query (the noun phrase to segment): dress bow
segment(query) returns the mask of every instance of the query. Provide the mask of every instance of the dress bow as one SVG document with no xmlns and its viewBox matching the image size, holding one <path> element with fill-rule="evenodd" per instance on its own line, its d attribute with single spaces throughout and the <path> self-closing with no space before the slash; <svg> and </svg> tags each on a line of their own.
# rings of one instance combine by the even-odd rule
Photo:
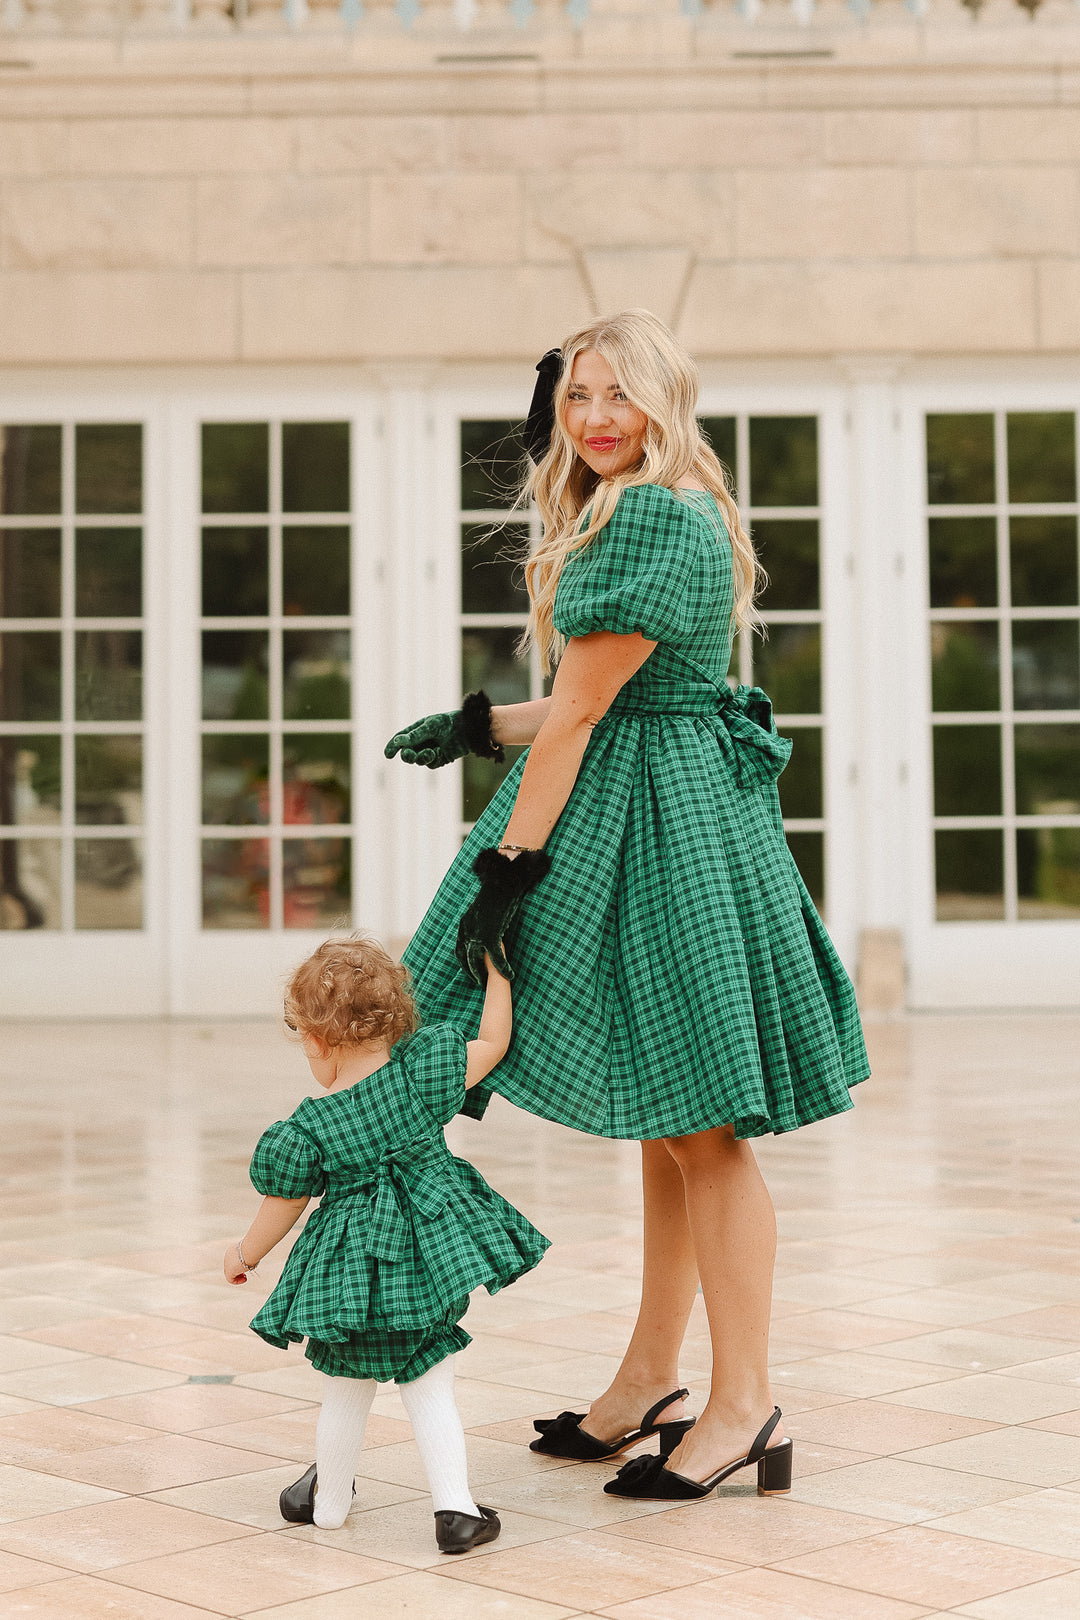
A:
<svg viewBox="0 0 1080 1620">
<path fill-rule="evenodd" d="M 388 1149 L 383 1152 L 372 1180 L 365 1185 L 371 1189 L 363 1246 L 368 1255 L 385 1262 L 398 1263 L 406 1257 L 411 1234 L 413 1211 L 428 1219 L 438 1215 L 445 1206 L 451 1190 L 445 1166 L 445 1153 L 437 1142 L 423 1141 L 398 1149 Z"/>
<path fill-rule="evenodd" d="M 788 763 L 792 747 L 792 740 L 778 736 L 773 718 L 771 700 L 761 688 L 742 685 L 733 690 L 727 688 L 721 692 L 719 713 L 733 743 L 738 784 L 743 787 L 765 784 L 776 779 Z"/>
</svg>

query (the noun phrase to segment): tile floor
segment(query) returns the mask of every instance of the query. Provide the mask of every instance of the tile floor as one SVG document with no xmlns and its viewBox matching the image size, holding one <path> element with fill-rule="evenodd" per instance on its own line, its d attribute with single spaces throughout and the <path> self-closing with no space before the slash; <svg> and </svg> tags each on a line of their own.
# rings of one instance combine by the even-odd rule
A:
<svg viewBox="0 0 1080 1620">
<path fill-rule="evenodd" d="M 255 1207 L 245 1168 L 260 1125 L 289 1111 L 305 1090 L 303 1064 L 272 1028 L 250 1025 L 3 1026 L 0 1048 L 4 1167 L 0 1244 L 0 1615 L 45 1620 L 206 1620 L 207 1615 L 283 1619 L 558 1620 L 587 1613 L 617 1620 L 899 1620 L 955 1614 L 989 1620 L 1080 1616 L 1080 1017 L 926 1018 L 869 1026 L 875 1073 L 851 1115 L 760 1146 L 782 1220 L 773 1352 L 776 1392 L 796 1444 L 797 1484 L 789 1498 L 758 1499 L 751 1482 L 676 1509 L 603 1496 L 608 1465 L 567 1465 L 529 1453 L 530 1418 L 587 1401 L 615 1367 L 635 1309 L 639 1195 L 635 1146 L 586 1139 L 495 1104 L 484 1124 L 455 1121 L 451 1141 L 556 1240 L 541 1269 L 501 1296 L 475 1302 L 458 1385 L 479 1496 L 503 1510 L 502 1540 L 459 1561 L 437 1555 L 418 1459 L 394 1392 L 378 1396 L 352 1517 L 339 1533 L 282 1525 L 276 1495 L 313 1455 L 316 1381 L 300 1354 L 273 1351 L 245 1329 L 272 1272 L 234 1292 L 220 1280 L 220 1253 Z M 709 1362 L 703 1321 L 694 1317 L 683 1369 L 700 1401 Z"/>
</svg>

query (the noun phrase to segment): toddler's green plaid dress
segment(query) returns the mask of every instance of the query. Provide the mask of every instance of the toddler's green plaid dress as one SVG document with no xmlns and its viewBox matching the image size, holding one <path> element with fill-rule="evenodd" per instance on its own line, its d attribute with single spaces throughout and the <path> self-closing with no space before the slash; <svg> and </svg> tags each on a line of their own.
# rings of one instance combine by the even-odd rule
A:
<svg viewBox="0 0 1080 1620">
<path fill-rule="evenodd" d="M 523 1109 L 590 1133 L 648 1140 L 732 1123 L 739 1137 L 786 1131 L 850 1108 L 849 1088 L 869 1073 L 853 991 L 784 841 L 776 782 L 792 746 L 778 737 L 765 693 L 726 686 L 733 594 L 730 544 L 712 497 L 646 485 L 625 490 L 608 525 L 562 572 L 555 608 L 555 626 L 567 638 L 602 630 L 645 635 L 659 644 L 593 731 L 571 796 L 548 842 L 552 871 L 525 900 L 506 940 L 517 988 L 513 1045 L 487 1087 L 470 1092 L 465 1111 L 480 1114 L 492 1088 Z M 405 953 L 425 1017 L 463 1022 L 478 1015 L 481 993 L 458 969 L 453 954 L 459 918 L 477 890 L 471 866 L 477 850 L 501 840 L 523 769 L 519 761 L 479 819 Z"/>
<path fill-rule="evenodd" d="M 467 1045 L 459 1029 L 443 1024 L 428 1027 L 394 1047 L 389 1062 L 362 1082 L 325 1098 L 305 1099 L 288 1119 L 271 1125 L 256 1146 L 249 1173 L 257 1192 L 286 1199 L 321 1195 L 321 1201 L 296 1239 L 280 1280 L 250 1326 L 268 1342 L 282 1348 L 307 1338 L 306 1355 L 319 1370 L 330 1375 L 410 1382 L 471 1340 L 459 1324 L 472 1289 L 484 1285 L 492 1294 L 537 1265 L 549 1241 L 490 1186 L 473 1166 L 449 1153 L 442 1127 L 462 1107 Z"/>
</svg>

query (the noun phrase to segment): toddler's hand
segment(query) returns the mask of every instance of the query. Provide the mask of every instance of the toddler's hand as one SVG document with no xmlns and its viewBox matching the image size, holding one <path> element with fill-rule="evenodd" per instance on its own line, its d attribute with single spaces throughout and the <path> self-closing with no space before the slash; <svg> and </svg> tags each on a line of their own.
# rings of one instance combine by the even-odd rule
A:
<svg viewBox="0 0 1080 1620">
<path fill-rule="evenodd" d="M 237 1246 L 234 1242 L 226 1250 L 223 1263 L 224 1274 L 226 1281 L 232 1285 L 247 1283 L 247 1270 L 240 1264 Z"/>
</svg>

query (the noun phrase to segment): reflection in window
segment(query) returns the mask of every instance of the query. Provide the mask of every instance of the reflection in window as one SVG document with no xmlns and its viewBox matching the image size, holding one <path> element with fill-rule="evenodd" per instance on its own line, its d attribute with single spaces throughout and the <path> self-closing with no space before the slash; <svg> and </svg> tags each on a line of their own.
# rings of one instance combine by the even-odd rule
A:
<svg viewBox="0 0 1080 1620">
<path fill-rule="evenodd" d="M 345 838 L 288 838 L 283 841 L 284 923 L 285 928 L 323 929 L 344 926 L 351 913 L 350 839 Z"/>
<path fill-rule="evenodd" d="M 202 924 L 204 929 L 223 930 L 265 929 L 270 923 L 269 866 L 269 841 L 264 838 L 254 839 L 204 839 L 202 845 Z"/>
<path fill-rule="evenodd" d="M 1054 919 L 1080 915 L 1076 886 L 1080 812 L 1080 619 L 1075 414 L 1067 411 L 930 415 L 927 420 L 932 688 L 934 712 L 951 720 L 932 727 L 937 907 L 938 921 Z"/>
<path fill-rule="evenodd" d="M 0 617 L 16 619 L 31 618 L 59 618 L 61 611 L 61 531 L 53 528 L 28 529 L 8 528 L 0 531 Z"/>
</svg>

